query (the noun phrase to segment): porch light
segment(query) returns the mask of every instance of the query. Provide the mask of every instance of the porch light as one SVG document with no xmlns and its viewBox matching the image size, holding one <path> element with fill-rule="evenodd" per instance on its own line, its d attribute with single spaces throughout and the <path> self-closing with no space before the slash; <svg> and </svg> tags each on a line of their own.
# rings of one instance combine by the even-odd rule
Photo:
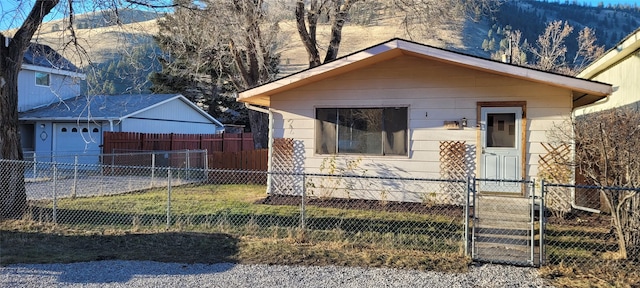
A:
<svg viewBox="0 0 640 288">
<path fill-rule="evenodd" d="M 466 118 L 462 118 L 461 121 L 461 126 L 463 127 L 467 127 L 467 120 Z"/>
</svg>

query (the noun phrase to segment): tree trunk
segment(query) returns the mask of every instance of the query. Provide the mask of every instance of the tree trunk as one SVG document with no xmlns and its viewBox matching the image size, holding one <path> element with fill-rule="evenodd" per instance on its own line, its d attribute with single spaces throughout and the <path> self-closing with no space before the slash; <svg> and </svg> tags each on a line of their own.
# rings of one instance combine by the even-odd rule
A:
<svg viewBox="0 0 640 288">
<path fill-rule="evenodd" d="M 316 32 L 317 18 L 318 16 L 317 11 L 311 11 L 308 17 L 309 21 L 309 32 L 307 28 L 305 21 L 305 5 L 303 0 L 298 0 L 296 4 L 296 8 L 295 13 L 298 33 L 305 48 L 307 52 L 309 59 L 309 69 L 320 65 L 321 64 L 318 50 L 316 46 Z M 313 6 L 317 1 L 312 1 Z"/>
<path fill-rule="evenodd" d="M 333 19 L 331 27 L 331 36 L 329 45 L 325 56 L 324 63 L 331 62 L 337 58 L 342 36 L 341 32 L 347 18 L 352 2 L 350 1 L 345 1 L 344 4 L 337 8 L 336 14 Z"/>
<path fill-rule="evenodd" d="M 19 133 L 17 105 L 17 75 L 20 69 L 16 69 L 7 60 L 6 53 L 1 53 L 2 60 L 0 66 L 3 71 L 1 82 L 5 84 L 0 89 L 0 160 L 0 193 L 0 219 L 13 218 L 20 217 L 26 205 L 26 192 L 24 187 L 23 170 L 19 168 L 23 158 Z M 3 52 L 7 49 L 2 49 Z"/>
<path fill-rule="evenodd" d="M 250 124 L 252 135 L 253 133 L 254 145 L 255 149 L 263 149 L 268 148 L 268 123 L 269 119 L 267 114 L 258 111 L 248 110 Z"/>
<path fill-rule="evenodd" d="M 26 192 L 24 182 L 24 168 L 20 162 L 23 158 L 18 123 L 18 75 L 21 69 L 24 55 L 34 34 L 41 24 L 44 17 L 58 4 L 59 0 L 38 0 L 21 26 L 7 45 L 4 34 L 0 33 L 0 162 L 0 209 L 0 219 L 21 217 L 26 207 Z"/>
<path fill-rule="evenodd" d="M 627 250 L 627 244 L 625 240 L 624 233 L 623 225 L 620 218 L 619 211 L 617 205 L 611 205 L 612 207 L 611 211 L 611 215 L 615 229 L 616 239 L 618 243 L 618 251 L 620 256 L 624 259 L 628 259 Z M 612 204 L 614 203 L 609 203 Z"/>
</svg>

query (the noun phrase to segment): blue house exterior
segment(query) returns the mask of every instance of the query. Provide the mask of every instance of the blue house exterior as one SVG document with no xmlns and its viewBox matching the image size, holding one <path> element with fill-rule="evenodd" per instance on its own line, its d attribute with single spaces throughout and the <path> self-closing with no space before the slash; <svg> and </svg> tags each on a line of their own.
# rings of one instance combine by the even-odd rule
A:
<svg viewBox="0 0 640 288">
<path fill-rule="evenodd" d="M 36 157 L 38 161 L 74 162 L 77 155 L 80 163 L 93 164 L 99 163 L 99 154 L 111 152 L 102 150 L 102 136 L 104 131 L 125 132 L 159 133 L 210 134 L 223 133 L 224 125 L 180 94 L 105 95 L 87 96 L 81 94 L 81 84 L 87 77 L 76 66 L 46 45 L 32 44 L 25 54 L 23 67 L 19 75 L 18 99 L 21 140 L 25 158 Z"/>
</svg>

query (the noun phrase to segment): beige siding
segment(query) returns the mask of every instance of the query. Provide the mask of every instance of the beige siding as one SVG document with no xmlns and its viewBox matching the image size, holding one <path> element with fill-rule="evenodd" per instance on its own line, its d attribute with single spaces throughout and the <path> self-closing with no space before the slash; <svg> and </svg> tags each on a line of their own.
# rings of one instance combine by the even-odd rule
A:
<svg viewBox="0 0 640 288">
<path fill-rule="evenodd" d="M 602 100 L 593 105 L 588 106 L 581 109 L 576 109 L 576 115 L 580 115 L 610 109 L 616 107 L 622 107 L 628 105 L 640 105 L 640 51 L 636 51 L 620 61 L 604 70 L 591 79 L 600 82 L 609 83 L 613 85 L 614 92 L 608 99 Z"/>
<path fill-rule="evenodd" d="M 362 159 L 361 165 L 368 175 L 435 178 L 440 178 L 439 141 L 452 140 L 464 140 L 475 149 L 477 138 L 477 102 L 498 101 L 526 101 L 527 138 L 527 177 L 535 177 L 537 172 L 537 162 L 542 149 L 539 143 L 547 141 L 547 131 L 556 123 L 561 124 L 571 113 L 571 91 L 540 84 L 440 63 L 407 56 L 397 58 L 342 75 L 314 83 L 283 93 L 271 96 L 271 107 L 274 112 L 275 138 L 294 138 L 303 142 L 305 154 L 304 168 L 310 172 L 319 172 L 323 159 L 328 159 L 330 155 L 315 155 L 314 145 L 315 127 L 314 123 L 315 107 L 363 107 L 408 106 L 410 135 L 409 144 L 409 155 L 397 157 L 369 156 L 353 157 Z M 464 117 L 468 119 L 468 127 L 461 130 L 447 130 L 443 128 L 443 121 L 457 121 Z M 347 157 L 340 155 L 336 160 L 340 163 Z M 473 162 L 473 172 L 477 169 Z"/>
</svg>

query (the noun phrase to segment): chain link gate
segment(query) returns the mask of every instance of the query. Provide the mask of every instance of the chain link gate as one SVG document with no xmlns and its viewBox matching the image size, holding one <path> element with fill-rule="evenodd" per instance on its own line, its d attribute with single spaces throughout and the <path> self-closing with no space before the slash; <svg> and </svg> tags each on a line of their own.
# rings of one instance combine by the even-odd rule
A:
<svg viewBox="0 0 640 288">
<path fill-rule="evenodd" d="M 474 261 L 515 265 L 540 266 L 544 261 L 544 200 L 541 193 L 536 194 L 534 181 L 503 180 L 487 179 L 470 179 L 467 200 L 467 214 L 467 250 Z M 520 185 L 523 193 L 512 193 L 496 191 L 489 192 L 479 191 L 479 181 L 492 182 L 492 186 L 499 186 L 503 184 L 507 186 Z"/>
</svg>

